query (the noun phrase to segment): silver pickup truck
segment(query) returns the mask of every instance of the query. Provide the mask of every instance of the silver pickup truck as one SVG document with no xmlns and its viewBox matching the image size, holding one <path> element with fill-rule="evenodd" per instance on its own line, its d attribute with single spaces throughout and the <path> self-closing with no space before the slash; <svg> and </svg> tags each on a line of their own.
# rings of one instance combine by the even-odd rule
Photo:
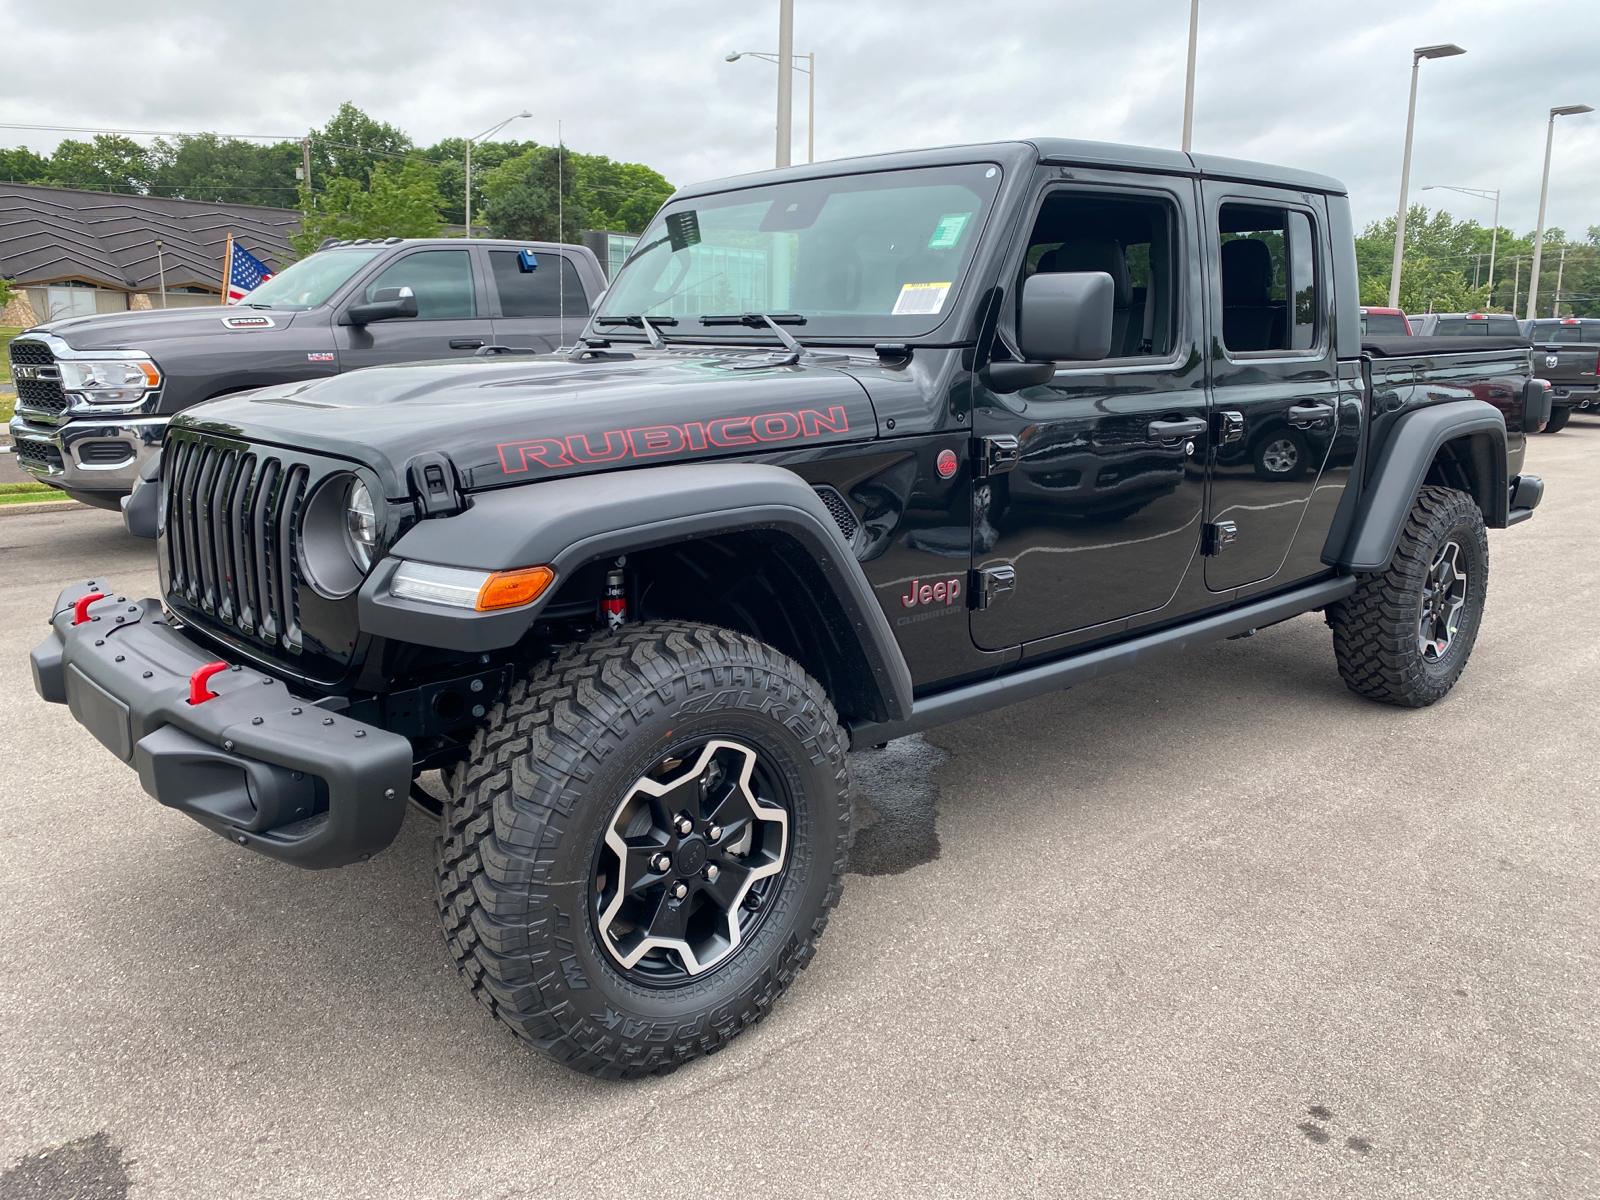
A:
<svg viewBox="0 0 1600 1200">
<path fill-rule="evenodd" d="M 307 381 L 379 364 L 469 356 L 488 347 L 549 351 L 575 340 L 606 283 L 595 255 L 582 246 L 485 240 L 393 238 L 332 243 L 274 276 L 235 306 L 106 314 L 51 322 L 24 331 L 9 346 L 18 399 L 9 433 L 21 468 L 86 503 L 115 510 L 163 439 L 170 416 L 205 400 L 262 386 Z"/>
</svg>

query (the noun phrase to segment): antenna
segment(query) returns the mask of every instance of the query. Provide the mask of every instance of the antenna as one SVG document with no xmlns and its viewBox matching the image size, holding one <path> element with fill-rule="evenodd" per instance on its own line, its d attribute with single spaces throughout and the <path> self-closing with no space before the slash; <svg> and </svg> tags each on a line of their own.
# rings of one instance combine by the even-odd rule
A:
<svg viewBox="0 0 1600 1200">
<path fill-rule="evenodd" d="M 562 131 L 562 122 L 558 120 L 558 243 L 564 244 L 564 147 Z M 564 340 L 565 332 L 564 303 L 564 256 L 558 252 L 556 259 L 558 290 L 558 338 Z"/>
</svg>

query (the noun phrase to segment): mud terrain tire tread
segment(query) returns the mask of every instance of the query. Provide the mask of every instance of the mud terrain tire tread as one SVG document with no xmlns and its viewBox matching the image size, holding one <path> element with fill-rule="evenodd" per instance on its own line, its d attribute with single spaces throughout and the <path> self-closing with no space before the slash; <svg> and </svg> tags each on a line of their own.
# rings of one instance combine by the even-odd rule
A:
<svg viewBox="0 0 1600 1200">
<path fill-rule="evenodd" d="M 499 1021 L 552 1058 L 583 1073 L 614 1079 L 666 1074 L 690 1059 L 716 1051 L 745 1028 L 761 1020 L 811 958 L 840 893 L 854 829 L 845 737 L 824 691 L 797 663 L 751 637 L 717 627 L 675 621 L 640 624 L 566 648 L 528 673 L 487 716 L 473 740 L 469 756 L 452 773 L 437 854 L 437 900 L 447 947 L 474 994 Z M 807 795 L 809 807 L 831 806 L 833 836 L 810 847 L 811 896 L 821 896 L 815 912 L 802 911 L 814 900 L 796 899 L 794 927 L 777 943 L 769 963 L 733 990 L 713 977 L 698 985 L 706 1014 L 664 1034 L 660 1025 L 640 1032 L 638 1021 L 595 1019 L 602 993 L 571 952 L 574 939 L 592 939 L 586 908 L 575 921 L 575 902 L 551 903 L 552 893 L 573 892 L 572 865 L 579 845 L 561 846 L 580 811 L 597 800 L 585 786 L 615 756 L 618 764 L 640 751 L 636 734 L 652 717 L 730 698 L 736 712 L 756 714 L 755 704 L 781 705 L 783 727 L 798 740 L 812 773 L 831 794 Z"/>
</svg>

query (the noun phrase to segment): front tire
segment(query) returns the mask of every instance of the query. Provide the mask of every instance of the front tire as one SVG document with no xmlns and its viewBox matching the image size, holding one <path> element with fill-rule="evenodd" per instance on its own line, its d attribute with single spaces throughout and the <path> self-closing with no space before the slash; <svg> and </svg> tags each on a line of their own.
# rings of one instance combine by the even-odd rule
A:
<svg viewBox="0 0 1600 1200">
<path fill-rule="evenodd" d="M 512 1031 L 571 1068 L 608 1079 L 663 1074 L 723 1044 L 762 1018 L 809 960 L 839 895 L 853 826 L 844 737 L 824 691 L 797 663 L 749 637 L 707 625 L 643 623 L 568 649 L 521 680 L 491 713 L 452 780 L 438 856 L 438 901 L 448 947 L 476 996 Z"/>
<path fill-rule="evenodd" d="M 1438 701 L 1451 690 L 1469 658 L 1481 622 L 1488 575 L 1488 546 L 1482 515 L 1474 499 L 1460 491 L 1432 484 L 1421 489 L 1404 524 L 1394 554 L 1384 571 L 1362 577 L 1355 593 L 1327 608 L 1340 675 L 1351 690 L 1373 700 L 1405 707 L 1423 707 Z"/>
</svg>

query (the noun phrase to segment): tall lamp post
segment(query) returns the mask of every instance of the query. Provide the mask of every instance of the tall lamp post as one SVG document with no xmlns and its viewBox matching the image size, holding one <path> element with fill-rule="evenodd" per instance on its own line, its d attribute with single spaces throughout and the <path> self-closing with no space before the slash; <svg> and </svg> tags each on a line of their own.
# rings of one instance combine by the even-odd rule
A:
<svg viewBox="0 0 1600 1200">
<path fill-rule="evenodd" d="M 1420 62 L 1424 59 L 1444 58 L 1464 54 L 1466 50 L 1454 44 L 1439 44 L 1414 48 L 1407 121 L 1405 136 L 1401 180 L 1388 302 L 1388 307 L 1398 307 L 1412 150 Z"/>
<path fill-rule="evenodd" d="M 1533 245 L 1532 266 L 1526 313 L 1527 319 L 1534 319 L 1537 302 L 1548 189 L 1553 141 L 1554 122 L 1557 116 L 1578 115 L 1594 111 L 1592 106 L 1582 104 L 1552 107 L 1549 114 L 1536 234 Z"/>
<path fill-rule="evenodd" d="M 1449 185 L 1424 185 L 1423 190 L 1447 190 L 1487 200 L 1492 200 L 1494 205 L 1492 221 L 1491 252 L 1488 270 L 1488 294 L 1492 300 L 1496 259 L 1498 227 L 1498 216 L 1501 194 L 1499 189 L 1482 189 Z"/>
<path fill-rule="evenodd" d="M 465 193 L 464 202 L 466 236 L 470 237 L 472 232 L 471 219 L 472 153 L 474 144 L 491 136 L 513 120 L 532 117 L 531 112 L 524 110 L 503 120 L 476 136 L 467 139 L 465 159 Z"/>
<path fill-rule="evenodd" d="M 808 146 L 808 163 L 814 162 L 815 84 L 815 53 L 791 55 L 794 70 L 808 75 L 808 109 L 807 124 Z M 776 64 L 781 63 L 777 53 L 744 51 L 730 53 L 725 56 L 725 61 L 732 63 L 744 57 L 756 58 Z M 789 165 L 785 159 L 777 162 L 780 167 Z M 802 59 L 807 65 L 799 65 Z"/>
</svg>

